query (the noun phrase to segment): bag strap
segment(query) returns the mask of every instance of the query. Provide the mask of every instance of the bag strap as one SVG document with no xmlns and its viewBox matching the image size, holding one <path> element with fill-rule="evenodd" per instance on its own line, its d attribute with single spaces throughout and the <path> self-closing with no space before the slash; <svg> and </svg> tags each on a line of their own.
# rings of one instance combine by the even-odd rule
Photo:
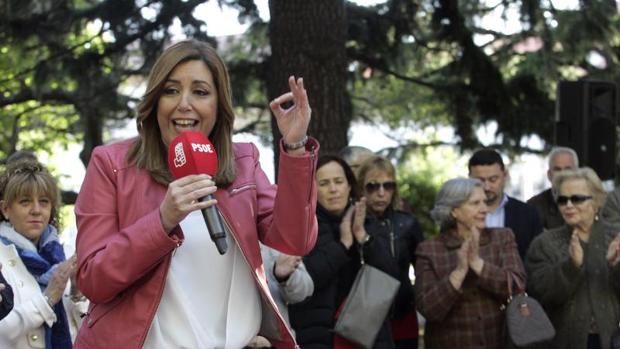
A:
<svg viewBox="0 0 620 349">
<path fill-rule="evenodd" d="M 508 299 L 508 303 L 512 300 L 513 294 L 513 280 L 516 285 L 517 294 L 526 292 L 525 291 L 523 285 L 521 284 L 519 280 L 514 274 L 509 271 L 507 271 L 507 277 L 508 295 L 509 295 Z"/>
</svg>

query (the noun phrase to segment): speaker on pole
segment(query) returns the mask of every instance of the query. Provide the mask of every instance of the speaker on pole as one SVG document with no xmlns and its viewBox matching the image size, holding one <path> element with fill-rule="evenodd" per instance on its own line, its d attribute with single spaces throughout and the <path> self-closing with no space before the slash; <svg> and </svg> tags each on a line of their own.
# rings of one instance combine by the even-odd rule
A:
<svg viewBox="0 0 620 349">
<path fill-rule="evenodd" d="M 570 147 L 576 151 L 580 160 L 580 164 L 593 168 L 602 180 L 614 179 L 615 175 L 616 143 L 617 134 L 616 129 L 617 122 L 616 109 L 616 86 L 613 82 L 584 80 L 582 81 L 562 81 L 557 85 L 556 114 L 554 140 L 556 145 Z"/>
</svg>

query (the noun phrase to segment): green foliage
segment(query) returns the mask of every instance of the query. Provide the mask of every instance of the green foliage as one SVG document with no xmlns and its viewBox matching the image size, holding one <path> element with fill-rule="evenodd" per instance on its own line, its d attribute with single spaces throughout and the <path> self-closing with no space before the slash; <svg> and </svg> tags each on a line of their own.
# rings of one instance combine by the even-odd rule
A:
<svg viewBox="0 0 620 349">
<path fill-rule="evenodd" d="M 497 136 L 508 153 L 528 151 L 522 146 L 524 137 L 539 135 L 550 144 L 552 139 L 556 84 L 562 79 L 602 79 L 620 84 L 620 20 L 615 1 L 575 1 L 576 9 L 553 8 L 554 2 L 529 0 L 486 1 L 408 0 L 389 0 L 374 6 L 362 6 L 346 1 L 348 32 L 346 43 L 348 74 L 347 92 L 350 97 L 354 119 L 422 130 L 429 126 L 451 126 L 457 135 L 450 142 L 463 150 L 480 146 L 474 131 L 481 125 L 497 122 Z M 258 134 L 266 144 L 271 138 L 266 92 L 271 56 L 269 24 L 260 19 L 254 0 L 210 0 L 239 11 L 239 19 L 250 25 L 250 31 L 229 40 L 209 38 L 205 30 L 208 25 L 196 11 L 204 0 L 159 0 L 155 1 L 81 0 L 40 1 L 23 0 L 3 2 L 0 16 L 0 158 L 15 150 L 33 147 L 45 153 L 74 142 L 84 142 L 86 155 L 95 146 L 106 140 L 107 129 L 133 117 L 138 96 L 132 86 L 140 84 L 163 48 L 181 35 L 172 24 L 179 23 L 182 35 L 208 41 L 218 46 L 229 67 L 238 121 L 235 129 Z M 400 155 L 443 143 L 435 139 L 409 139 L 400 139 Z M 348 127 L 348 121 L 330 120 L 333 127 Z M 599 57 L 605 64 L 598 64 L 591 57 Z"/>
<path fill-rule="evenodd" d="M 436 194 L 442 184 L 447 180 L 458 176 L 461 172 L 458 168 L 465 168 L 466 164 L 462 162 L 459 154 L 455 152 L 453 147 L 443 146 L 439 147 L 433 147 L 417 148 L 400 156 L 397 169 L 400 195 L 410 207 L 420 222 L 427 238 L 438 233 L 438 227 L 430 216 L 430 212 L 433 207 Z M 437 136 L 433 130 L 429 128 L 420 132 L 415 136 L 420 142 L 437 140 Z M 430 137 L 426 135 L 435 135 Z"/>
</svg>

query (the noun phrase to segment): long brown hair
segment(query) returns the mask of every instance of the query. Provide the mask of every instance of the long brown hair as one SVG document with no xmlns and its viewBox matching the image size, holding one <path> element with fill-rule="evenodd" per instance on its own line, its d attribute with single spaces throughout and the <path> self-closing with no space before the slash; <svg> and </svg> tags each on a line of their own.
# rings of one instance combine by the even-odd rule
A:
<svg viewBox="0 0 620 349">
<path fill-rule="evenodd" d="M 161 133 L 157 120 L 157 104 L 169 75 L 179 64 L 193 60 L 200 60 L 204 62 L 212 73 L 218 97 L 217 115 L 215 124 L 211 133 L 207 135 L 217 150 L 219 167 L 215 179 L 216 185 L 227 186 L 234 180 L 236 174 L 232 144 L 232 133 L 234 121 L 234 117 L 229 76 L 224 63 L 213 47 L 206 43 L 194 40 L 185 40 L 177 43 L 167 48 L 157 60 L 152 68 L 148 78 L 146 91 L 138 107 L 137 124 L 139 137 L 130 150 L 127 157 L 128 163 L 135 163 L 137 167 L 146 169 L 157 182 L 166 185 L 173 180 L 168 168 L 166 160 L 167 149 L 161 138 Z"/>
</svg>

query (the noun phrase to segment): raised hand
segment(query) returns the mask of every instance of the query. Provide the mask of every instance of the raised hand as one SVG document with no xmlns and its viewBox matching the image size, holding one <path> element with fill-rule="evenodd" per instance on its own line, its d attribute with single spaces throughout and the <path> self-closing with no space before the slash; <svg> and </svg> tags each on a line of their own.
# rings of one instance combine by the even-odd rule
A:
<svg viewBox="0 0 620 349">
<path fill-rule="evenodd" d="M 609 266 L 614 267 L 620 262 L 620 234 L 618 234 L 612 241 L 609 246 L 607 252 L 606 258 L 609 265 Z"/>
<path fill-rule="evenodd" d="M 353 243 L 352 225 L 353 213 L 355 208 L 352 204 L 347 210 L 342 219 L 340 226 L 340 240 L 343 245 L 348 249 L 350 248 Z"/>
<path fill-rule="evenodd" d="M 468 252 L 468 260 L 469 266 L 477 275 L 481 274 L 484 263 L 483 259 L 479 256 L 479 248 L 480 232 L 477 227 L 473 226 L 471 229 L 471 237 L 470 244 Z"/>
<path fill-rule="evenodd" d="M 368 233 L 366 231 L 364 226 L 364 222 L 366 214 L 366 198 L 362 197 L 360 201 L 355 204 L 354 214 L 352 227 L 353 235 L 355 239 L 358 243 L 362 243 L 366 241 L 368 237 Z"/>
<path fill-rule="evenodd" d="M 464 240 L 461 246 L 457 252 L 457 265 L 455 269 L 450 273 L 449 277 L 449 281 L 456 290 L 460 289 L 469 269 L 469 255 L 471 240 L 470 238 Z"/>
<path fill-rule="evenodd" d="M 301 141 L 306 136 L 311 116 L 311 109 L 309 105 L 306 91 L 304 87 L 303 78 L 296 79 L 291 75 L 288 80 L 290 91 L 276 98 L 270 103 L 270 107 L 275 117 L 278 128 L 283 137 L 284 143 L 291 144 Z M 281 105 L 288 102 L 293 102 L 292 106 L 285 109 Z"/>
<path fill-rule="evenodd" d="M 457 266 L 456 270 L 467 273 L 469 266 L 469 258 L 471 246 L 471 238 L 469 238 L 464 240 L 461 246 L 457 252 Z"/>
<path fill-rule="evenodd" d="M 583 250 L 581 246 L 578 234 L 575 229 L 572 234 L 569 246 L 569 255 L 574 265 L 578 268 L 582 266 L 583 262 Z"/>
<path fill-rule="evenodd" d="M 164 199 L 160 205 L 160 213 L 162 224 L 166 232 L 170 232 L 178 224 L 191 212 L 199 209 L 203 209 L 216 204 L 216 200 L 210 200 L 200 203 L 199 199 L 215 192 L 217 188 L 212 178 L 204 173 L 199 175 L 189 175 L 176 180 L 170 183 Z"/>
<path fill-rule="evenodd" d="M 302 258 L 298 256 L 294 256 L 288 255 L 281 253 L 278 257 L 275 263 L 275 267 L 274 272 L 277 280 L 286 280 L 298 267 L 301 262 Z"/>
<path fill-rule="evenodd" d="M 55 305 L 60 301 L 62 297 L 68 281 L 71 275 L 75 273 L 75 260 L 72 258 L 58 264 L 47 286 L 44 291 L 44 295 L 49 299 L 50 305 Z"/>
</svg>

